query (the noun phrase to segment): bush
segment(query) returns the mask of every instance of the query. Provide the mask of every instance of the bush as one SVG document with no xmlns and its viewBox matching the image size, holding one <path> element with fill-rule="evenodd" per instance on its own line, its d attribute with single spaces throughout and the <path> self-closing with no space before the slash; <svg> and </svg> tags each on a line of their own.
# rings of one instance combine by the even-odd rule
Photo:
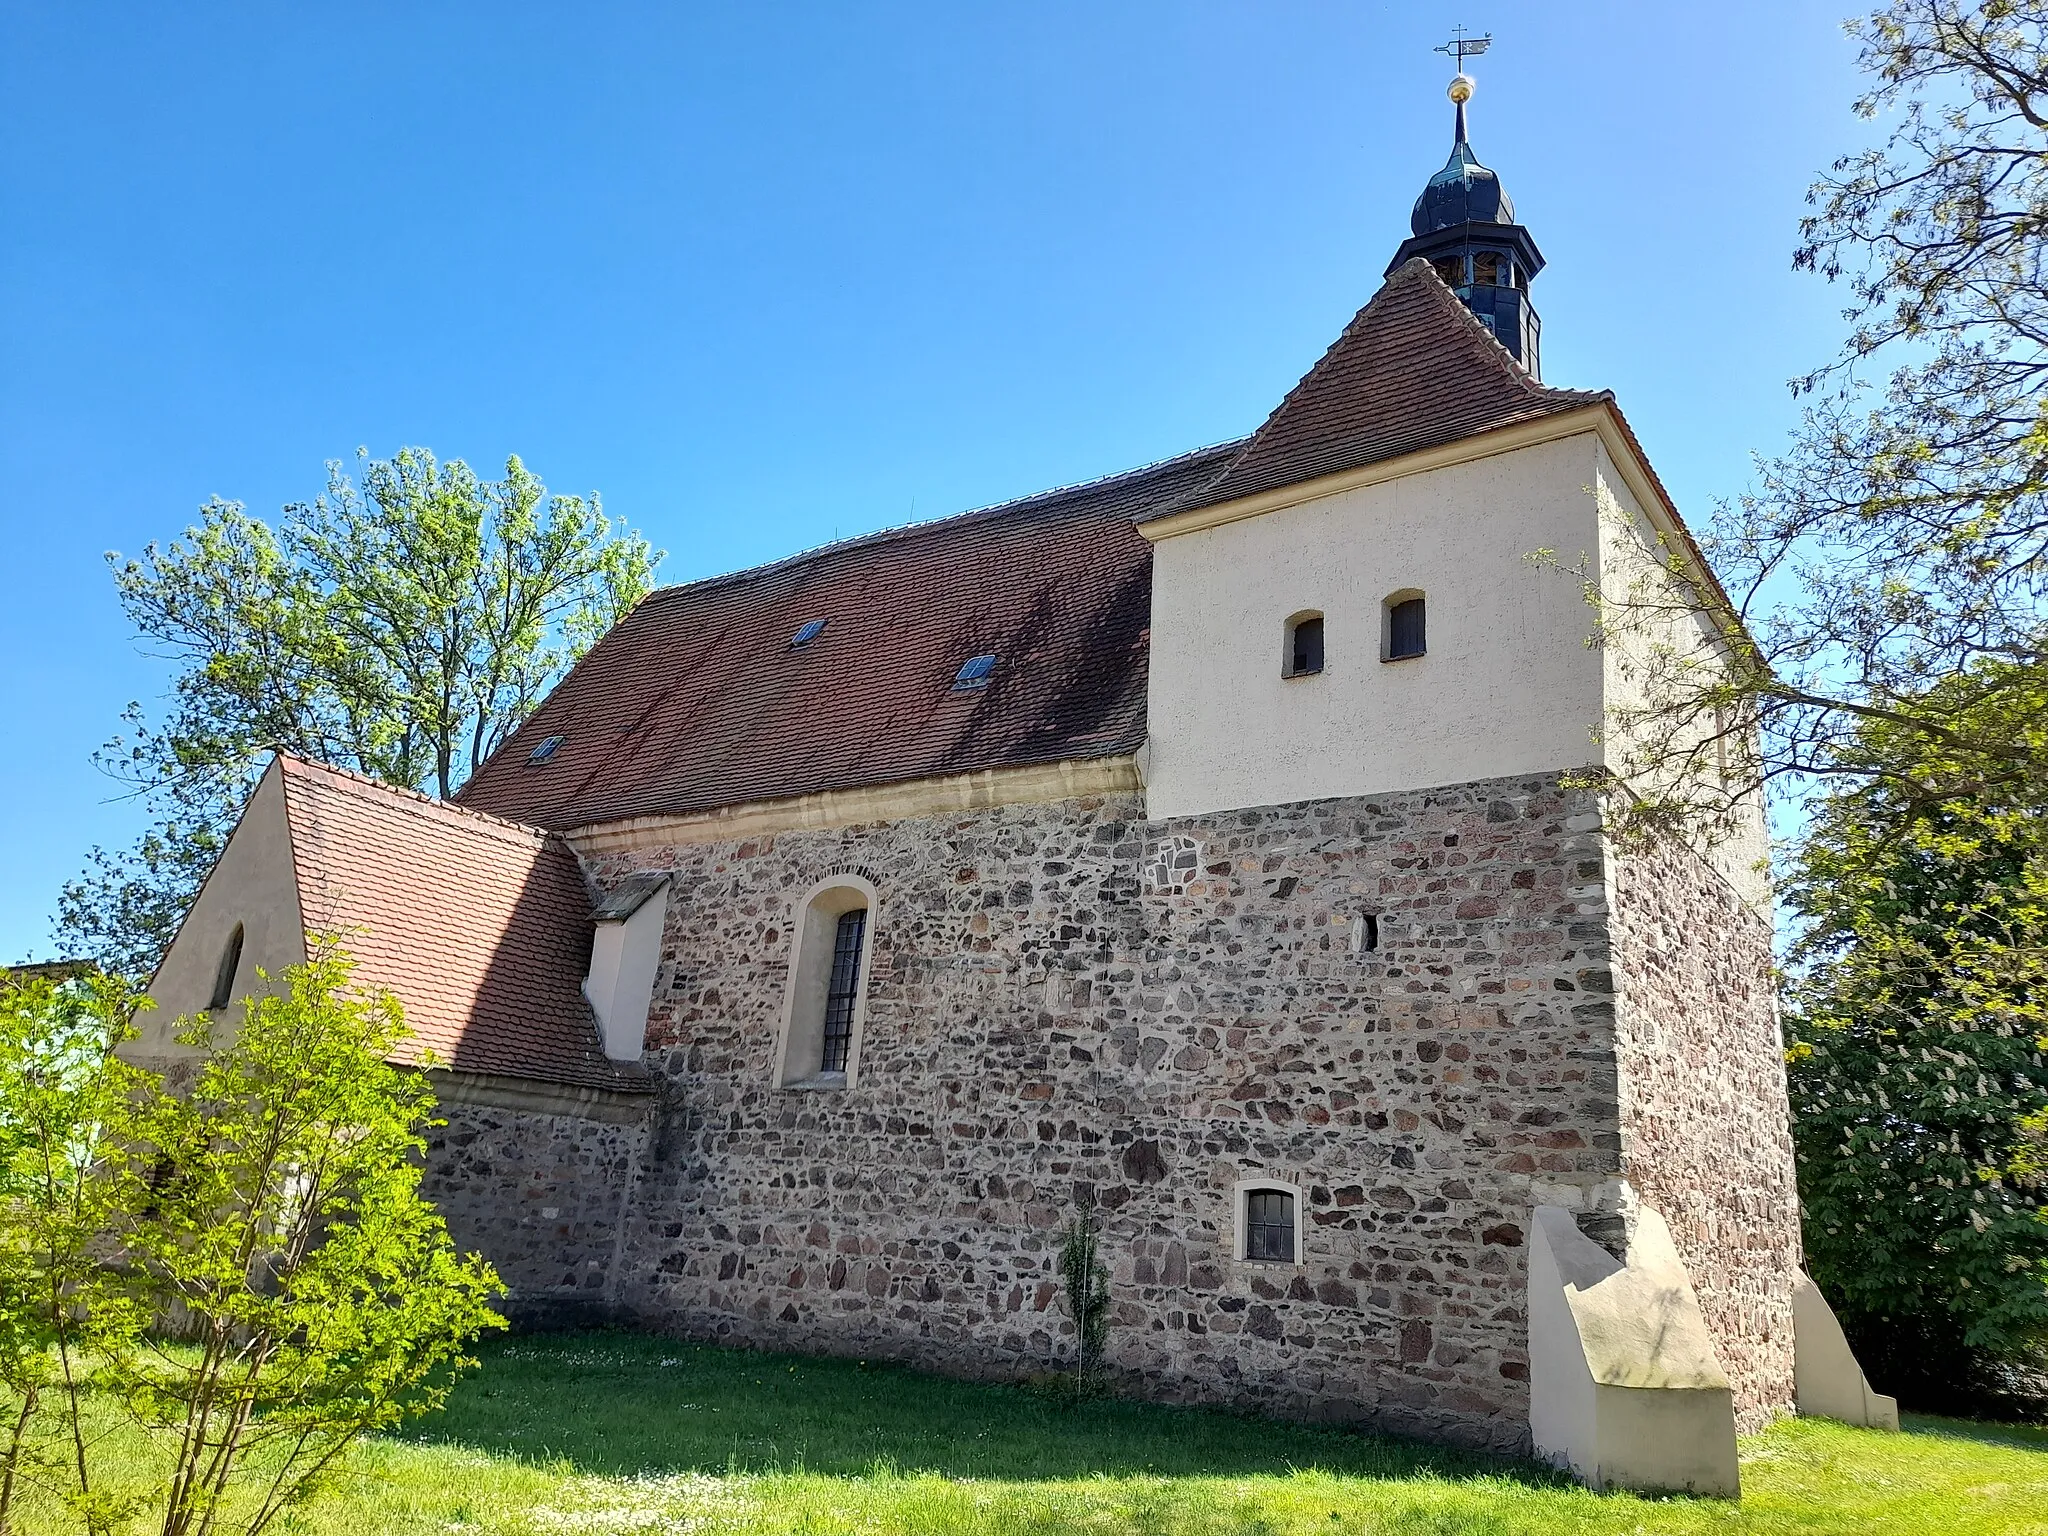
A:
<svg viewBox="0 0 2048 1536">
<path fill-rule="evenodd" d="M 0 1208 L 0 1246 L 35 1283 L 13 1346 L 7 1422 L 21 1425 L 7 1470 L 54 1481 L 90 1530 L 132 1514 L 105 1499 L 80 1407 L 82 1384 L 110 1394 L 164 1449 L 167 1472 L 151 1493 L 165 1536 L 210 1531 L 231 1505 L 240 1528 L 257 1533 L 335 1463 L 357 1437 L 439 1405 L 478 1333 L 503 1324 L 489 1304 L 502 1287 L 481 1257 L 458 1255 L 442 1220 L 418 1192 L 433 1095 L 424 1073 L 390 1064 L 409 1036 L 395 999 L 353 991 L 348 958 L 329 949 L 244 1005 L 233 1025 L 201 1015 L 178 1032 L 202 1057 L 195 1083 L 183 1094 L 121 1064 L 112 1052 L 127 1033 L 118 988 L 15 990 L 7 994 L 0 1065 L 21 1064 L 30 1083 L 57 1084 L 0 1100 L 0 1129 L 17 1173 Z M 54 1435 L 74 1450 L 62 1464 L 45 1450 Z M 54 1370 L 64 1393 L 39 1389 L 37 1372 Z"/>
</svg>

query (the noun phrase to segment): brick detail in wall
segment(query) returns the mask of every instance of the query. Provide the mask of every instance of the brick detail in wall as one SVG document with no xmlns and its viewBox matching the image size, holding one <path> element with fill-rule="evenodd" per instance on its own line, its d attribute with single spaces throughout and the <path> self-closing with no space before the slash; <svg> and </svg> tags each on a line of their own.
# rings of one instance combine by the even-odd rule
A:
<svg viewBox="0 0 2048 1536">
<path fill-rule="evenodd" d="M 1128 1389 L 1153 1397 L 1341 1419 L 1508 1449 L 1526 1443 L 1525 1224 L 1539 1191 L 1610 1189 L 1621 1168 L 1599 816 L 1589 799 L 1534 778 L 1152 823 L 1130 795 L 608 856 L 591 871 L 604 886 L 647 869 L 675 876 L 647 1059 L 667 1080 L 651 1141 L 632 1173 L 611 1295 L 631 1317 L 676 1332 L 777 1347 L 886 1356 L 960 1374 L 1015 1377 L 1065 1366 L 1073 1346 L 1056 1285 L 1057 1228 L 1080 1201 L 1100 1213 L 1117 1306 L 1107 1356 Z M 794 906 L 830 872 L 852 869 L 880 890 L 858 1084 L 844 1093 L 773 1088 Z M 1307 1199 L 1300 1266 L 1233 1261 L 1233 1186 L 1254 1175 L 1296 1184 Z M 1365 914 L 1378 918 L 1379 950 L 1357 949 Z"/>
<path fill-rule="evenodd" d="M 1773 1000 L 1771 933 L 1704 861 L 1683 848 L 1665 847 L 1650 853 L 1616 853 L 1610 873 L 1611 928 L 1619 987 L 1617 1048 L 1624 1171 L 1640 1197 L 1666 1217 L 1733 1385 L 1740 1430 L 1750 1432 L 1793 1407 L 1792 1285 L 1802 1251 L 1781 1039 Z"/>
</svg>

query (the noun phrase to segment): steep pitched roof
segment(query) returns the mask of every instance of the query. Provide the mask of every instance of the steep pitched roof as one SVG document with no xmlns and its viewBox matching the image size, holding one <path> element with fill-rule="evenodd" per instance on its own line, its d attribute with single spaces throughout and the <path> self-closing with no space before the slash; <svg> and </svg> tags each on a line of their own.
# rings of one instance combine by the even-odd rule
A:
<svg viewBox="0 0 2048 1536">
<path fill-rule="evenodd" d="M 1241 444 L 1228 443 L 1102 480 L 935 522 L 836 544 L 765 567 L 655 592 L 606 635 L 456 796 L 460 804 L 556 829 L 992 768 L 1130 753 L 1144 740 L 1151 555 L 1134 522 L 1150 508 L 1212 478 Z M 986 688 L 955 691 L 954 676 L 969 658 L 990 653 L 998 660 Z M 528 762 L 533 747 L 556 734 L 564 740 L 544 764 Z M 824 631 L 802 648 L 791 647 L 799 627 L 823 619 Z"/>
<path fill-rule="evenodd" d="M 1206 507 L 1459 440 L 1536 417 L 1579 408 L 1609 398 L 1603 393 L 1554 389 L 1539 384 L 1523 370 L 1421 257 L 1399 267 L 1217 477 L 1153 511 L 1145 520 Z"/>
<path fill-rule="evenodd" d="M 581 989 L 591 930 L 591 900 L 573 853 L 547 833 L 289 756 L 279 756 L 301 908 L 310 932 L 338 934 L 356 961 L 358 982 L 396 994 L 421 1042 L 452 1069 L 616 1090 L 645 1091 L 645 1073 L 611 1062 L 602 1052 L 596 1022 Z"/>
</svg>

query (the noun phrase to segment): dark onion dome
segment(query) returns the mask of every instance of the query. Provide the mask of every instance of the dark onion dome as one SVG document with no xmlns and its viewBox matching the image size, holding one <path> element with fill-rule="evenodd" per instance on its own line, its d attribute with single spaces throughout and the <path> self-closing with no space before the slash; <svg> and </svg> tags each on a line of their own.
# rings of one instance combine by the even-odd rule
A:
<svg viewBox="0 0 2048 1536">
<path fill-rule="evenodd" d="M 1514 208 L 1495 173 L 1479 163 L 1467 139 L 1465 104 L 1471 94 L 1470 78 L 1460 75 L 1452 85 L 1452 99 L 1456 105 L 1455 143 L 1446 164 L 1429 181 L 1413 207 L 1410 229 L 1415 237 L 1471 222 L 1515 224 Z"/>
</svg>

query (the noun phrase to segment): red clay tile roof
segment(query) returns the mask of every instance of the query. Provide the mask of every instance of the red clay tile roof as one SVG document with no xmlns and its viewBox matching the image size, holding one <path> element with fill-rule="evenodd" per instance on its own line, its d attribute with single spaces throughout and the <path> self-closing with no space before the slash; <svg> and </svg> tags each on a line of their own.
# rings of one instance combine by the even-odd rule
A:
<svg viewBox="0 0 2048 1536">
<path fill-rule="evenodd" d="M 1130 753 L 1145 737 L 1151 551 L 1134 524 L 1150 508 L 1212 479 L 1241 444 L 1232 442 L 1098 481 L 919 526 L 848 541 L 764 567 L 653 593 L 598 643 L 455 798 L 467 806 L 556 829 L 998 767 Z M 992 681 L 976 692 L 952 689 L 962 662 L 990 652 L 998 658 Z M 565 739 L 548 763 L 529 765 L 531 748 L 554 734 Z M 801 650 L 790 646 L 800 625 L 823 618 L 825 630 Z"/>
<path fill-rule="evenodd" d="M 421 1042 L 455 1070 L 627 1091 L 646 1091 L 645 1073 L 607 1060 L 581 984 L 588 960 L 592 902 L 574 855 L 554 836 L 334 769 L 280 755 L 303 919 L 310 933 L 337 933 L 356 960 L 358 981 L 396 994 Z"/>
<path fill-rule="evenodd" d="M 1150 512 L 1153 518 L 1215 505 L 1251 494 L 1359 467 L 1524 421 L 1610 399 L 1605 393 L 1552 389 L 1537 383 L 1464 306 L 1422 257 L 1398 268 L 1217 478 Z"/>
</svg>

